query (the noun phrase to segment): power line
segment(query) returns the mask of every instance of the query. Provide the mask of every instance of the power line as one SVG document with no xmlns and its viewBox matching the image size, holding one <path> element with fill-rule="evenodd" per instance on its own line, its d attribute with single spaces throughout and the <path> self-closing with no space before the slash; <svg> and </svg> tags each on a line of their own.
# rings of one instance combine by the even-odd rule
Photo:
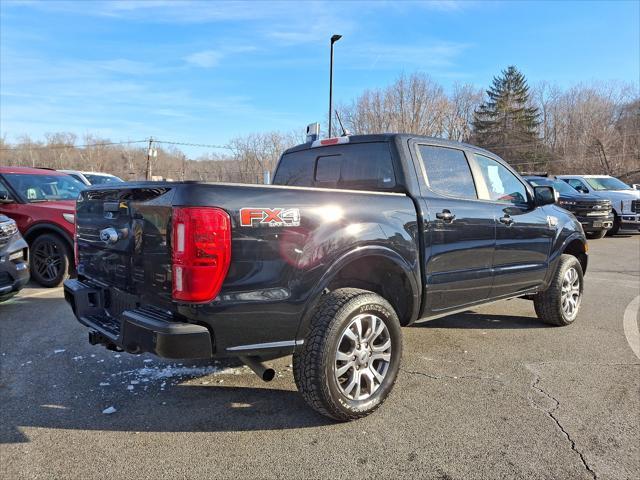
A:
<svg viewBox="0 0 640 480">
<path fill-rule="evenodd" d="M 227 145 L 203 144 L 192 143 L 182 142 L 167 141 L 159 140 L 154 140 L 154 143 L 175 145 L 186 146 L 199 147 L 206 148 L 223 149 L 227 149 L 232 150 L 233 148 L 231 146 Z"/>
</svg>

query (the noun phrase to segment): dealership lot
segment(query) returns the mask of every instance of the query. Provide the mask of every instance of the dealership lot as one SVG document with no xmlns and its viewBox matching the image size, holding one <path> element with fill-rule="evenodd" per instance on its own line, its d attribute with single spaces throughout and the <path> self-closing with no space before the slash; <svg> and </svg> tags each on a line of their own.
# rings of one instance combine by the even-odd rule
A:
<svg viewBox="0 0 640 480">
<path fill-rule="evenodd" d="M 590 242 L 590 263 L 581 315 L 573 327 L 550 328 L 535 320 L 531 301 L 513 300 L 403 329 L 405 349 L 401 374 L 389 401 L 372 416 L 350 424 L 335 424 L 309 410 L 295 390 L 289 357 L 273 363 L 279 373 L 272 383 L 262 383 L 248 368 L 228 363 L 167 362 L 147 355 L 133 356 L 88 345 L 85 329 L 78 324 L 63 299 L 61 289 L 26 288 L 17 298 L 0 306 L 0 475 L 4 478 L 121 478 L 127 476 L 147 478 L 265 478 L 411 475 L 432 478 L 637 478 L 640 474 L 640 359 L 635 355 L 640 287 L 640 233 L 628 232 L 620 236 Z"/>
</svg>

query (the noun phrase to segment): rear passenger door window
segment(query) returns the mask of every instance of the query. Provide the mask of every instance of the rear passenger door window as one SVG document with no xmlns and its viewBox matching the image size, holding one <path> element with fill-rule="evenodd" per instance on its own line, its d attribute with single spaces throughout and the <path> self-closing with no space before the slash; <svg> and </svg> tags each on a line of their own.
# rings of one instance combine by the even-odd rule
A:
<svg viewBox="0 0 640 480">
<path fill-rule="evenodd" d="M 426 145 L 420 145 L 419 150 L 425 169 L 428 182 L 430 189 L 436 193 L 447 196 L 462 199 L 477 199 L 477 193 L 472 173 L 465 154 L 462 150 L 452 148 Z"/>
</svg>

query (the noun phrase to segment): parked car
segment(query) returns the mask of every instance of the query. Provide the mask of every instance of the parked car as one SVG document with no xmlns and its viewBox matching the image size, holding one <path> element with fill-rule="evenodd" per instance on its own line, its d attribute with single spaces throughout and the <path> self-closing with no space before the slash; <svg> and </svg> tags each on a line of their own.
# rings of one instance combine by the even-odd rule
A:
<svg viewBox="0 0 640 480">
<path fill-rule="evenodd" d="M 86 185 L 99 185 L 124 182 L 123 180 L 116 176 L 111 174 L 96 172 L 84 172 L 73 170 L 59 170 L 59 171 L 67 174 Z"/>
<path fill-rule="evenodd" d="M 0 215 L 0 302 L 4 302 L 15 295 L 25 286 L 29 279 L 29 268 L 27 263 L 28 257 L 28 246 L 20 234 L 15 221 L 1 214 Z M 0 190 L 0 202 L 2 202 L 2 193 Z"/>
<path fill-rule="evenodd" d="M 598 239 L 603 238 L 609 229 L 612 228 L 614 217 L 612 210 L 612 206 L 610 201 L 590 194 L 582 194 L 564 182 L 551 177 L 529 176 L 524 177 L 533 187 L 544 185 L 554 187 L 559 195 L 557 204 L 574 214 L 582 226 L 588 238 Z"/>
<path fill-rule="evenodd" d="M 621 228 L 630 228 L 640 230 L 640 191 L 635 190 L 617 178 L 605 175 L 559 175 L 558 178 L 564 181 L 581 193 L 588 194 L 592 194 L 601 198 L 610 200 L 612 204 L 614 215 L 613 227 L 608 231 L 608 235 L 616 235 Z"/>
<path fill-rule="evenodd" d="M 0 167 L 0 198 L 5 198 L 0 204 L 0 212 L 16 221 L 18 227 L 30 247 L 30 266 L 32 278 L 45 288 L 59 286 L 74 270 L 73 239 L 75 227 L 75 201 L 81 191 L 85 188 L 84 184 L 65 174 L 54 170 L 22 167 Z"/>
<path fill-rule="evenodd" d="M 238 357 L 267 381 L 275 372 L 261 362 L 293 353 L 294 378 L 303 397 L 315 410 L 338 421 L 363 417 L 381 405 L 396 381 L 402 352 L 401 326 L 462 311 L 494 300 L 529 296 L 540 320 L 554 326 L 574 323 L 580 306 L 588 257 L 585 234 L 575 217 L 555 204 L 555 191 L 548 186 L 531 187 L 510 166 L 490 152 L 461 143 L 407 135 L 354 136 L 317 140 L 287 150 L 281 158 L 271 185 L 203 184 L 192 182 L 145 182 L 96 187 L 83 191 L 77 203 L 78 279 L 65 281 L 65 296 L 79 321 L 89 329 L 89 342 L 132 353 L 150 352 L 166 358 Z"/>
</svg>

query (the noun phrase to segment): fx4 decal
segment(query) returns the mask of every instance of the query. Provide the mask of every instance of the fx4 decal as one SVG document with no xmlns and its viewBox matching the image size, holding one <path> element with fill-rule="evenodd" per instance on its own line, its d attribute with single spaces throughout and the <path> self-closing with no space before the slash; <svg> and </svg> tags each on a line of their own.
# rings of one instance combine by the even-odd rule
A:
<svg viewBox="0 0 640 480">
<path fill-rule="evenodd" d="M 300 213 L 298 208 L 242 208 L 240 211 L 240 225 L 245 227 L 264 226 L 274 227 L 291 226 L 291 227 L 300 226 Z"/>
</svg>

